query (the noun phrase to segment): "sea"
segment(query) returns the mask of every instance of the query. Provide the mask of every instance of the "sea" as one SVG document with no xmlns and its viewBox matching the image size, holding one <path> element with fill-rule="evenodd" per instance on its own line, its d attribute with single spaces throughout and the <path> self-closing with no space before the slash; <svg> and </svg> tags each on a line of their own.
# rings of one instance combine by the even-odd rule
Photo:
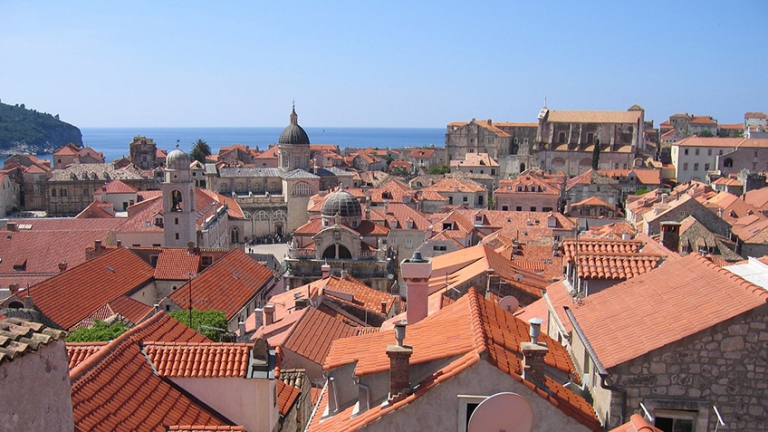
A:
<svg viewBox="0 0 768 432">
<path fill-rule="evenodd" d="M 129 145 L 137 135 L 152 138 L 159 148 L 172 151 L 178 143 L 180 149 L 190 152 L 193 145 L 199 138 L 207 142 L 213 153 L 218 153 L 220 147 L 226 147 L 235 144 L 241 144 L 262 150 L 277 142 L 283 128 L 279 127 L 169 128 L 150 128 L 133 127 L 129 128 L 81 128 L 84 145 L 104 153 L 107 163 L 129 155 Z M 434 145 L 438 147 L 444 146 L 445 138 L 445 128 L 378 128 L 304 127 L 312 144 L 336 144 L 342 149 L 349 147 L 362 148 L 372 147 L 377 148 L 392 148 L 417 147 Z M 51 155 L 42 154 L 37 157 L 51 159 Z M 0 168 L 6 158 L 0 156 Z"/>
</svg>

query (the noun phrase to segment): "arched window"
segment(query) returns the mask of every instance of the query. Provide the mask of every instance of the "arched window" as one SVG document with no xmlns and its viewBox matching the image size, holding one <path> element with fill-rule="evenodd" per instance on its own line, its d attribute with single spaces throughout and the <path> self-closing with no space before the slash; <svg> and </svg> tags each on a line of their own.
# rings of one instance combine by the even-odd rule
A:
<svg viewBox="0 0 768 432">
<path fill-rule="evenodd" d="M 559 134 L 558 143 L 565 143 L 566 137 L 566 133 L 564 132 L 560 132 Z"/>
<path fill-rule="evenodd" d="M 726 168 L 732 168 L 733 166 L 733 160 L 730 158 L 725 158 L 723 166 Z"/>
<path fill-rule="evenodd" d="M 233 228 L 231 231 L 231 243 L 234 244 L 235 244 L 239 243 L 239 231 L 237 228 Z"/>
<path fill-rule="evenodd" d="M 284 220 L 285 218 L 285 212 L 284 212 L 281 210 L 276 210 L 274 213 L 274 219 L 277 220 Z"/>
<path fill-rule="evenodd" d="M 178 190 L 173 190 L 171 193 L 172 202 L 171 211 L 174 212 L 178 212 L 182 210 L 182 195 L 180 191 Z"/>
<path fill-rule="evenodd" d="M 294 196 L 311 196 L 312 194 L 312 190 L 309 184 L 308 184 L 304 182 L 300 182 L 295 185 L 293 189 L 292 194 Z"/>
<path fill-rule="evenodd" d="M 14 302 L 9 303 L 8 308 L 11 309 L 20 309 L 24 308 L 24 305 L 22 303 L 17 301 L 12 301 Z"/>
<path fill-rule="evenodd" d="M 256 212 L 255 218 L 258 220 L 268 220 L 269 218 L 269 214 L 265 211 L 262 210 L 257 213 Z"/>
<path fill-rule="evenodd" d="M 557 157 L 552 160 L 552 165 L 555 166 L 560 166 L 565 165 L 565 161 L 563 158 Z"/>
<path fill-rule="evenodd" d="M 229 192 L 229 184 L 227 183 L 221 183 L 219 187 L 219 192 L 223 194 Z"/>
</svg>

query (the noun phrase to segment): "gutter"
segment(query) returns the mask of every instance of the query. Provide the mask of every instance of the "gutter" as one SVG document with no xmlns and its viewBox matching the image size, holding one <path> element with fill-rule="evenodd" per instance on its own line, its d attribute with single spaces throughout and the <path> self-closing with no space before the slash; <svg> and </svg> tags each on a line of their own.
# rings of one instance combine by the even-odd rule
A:
<svg viewBox="0 0 768 432">
<path fill-rule="evenodd" d="M 566 305 L 564 308 L 574 330 L 583 343 L 587 352 L 592 359 L 597 370 L 601 378 L 600 384 L 602 388 L 612 391 L 620 392 L 622 396 L 621 409 L 621 416 L 619 424 L 625 424 L 627 400 L 627 391 L 625 388 L 608 384 L 606 379 L 609 379 L 610 375 L 600 361 L 595 352 L 578 323 L 573 312 Z"/>
</svg>

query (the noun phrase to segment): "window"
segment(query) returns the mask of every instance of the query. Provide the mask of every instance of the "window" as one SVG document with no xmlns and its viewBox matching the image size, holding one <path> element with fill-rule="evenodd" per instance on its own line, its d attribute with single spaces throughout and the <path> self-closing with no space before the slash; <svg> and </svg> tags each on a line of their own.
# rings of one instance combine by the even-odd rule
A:
<svg viewBox="0 0 768 432">
<path fill-rule="evenodd" d="M 502 205 L 502 210 L 504 211 L 508 211 L 508 206 L 504 205 L 503 207 Z"/>
<path fill-rule="evenodd" d="M 491 169 L 491 175 L 495 175 L 495 169 Z"/>
<path fill-rule="evenodd" d="M 458 432 L 466 432 L 468 424 L 472 414 L 479 404 L 488 398 L 485 396 L 458 395 L 459 402 L 458 425 Z"/>
<path fill-rule="evenodd" d="M 175 218 L 175 225 L 178 225 L 179 223 L 179 218 Z"/>
<path fill-rule="evenodd" d="M 535 206 L 531 206 L 530 209 L 530 211 L 534 212 L 537 211 Z"/>
<path fill-rule="evenodd" d="M 412 239 L 411 237 L 407 237 L 406 240 L 406 247 L 408 248 L 412 247 Z"/>
<path fill-rule="evenodd" d="M 560 132 L 559 135 L 558 139 L 558 143 L 565 143 L 566 136 L 565 132 Z"/>
<path fill-rule="evenodd" d="M 178 240 L 179 240 L 179 233 L 175 233 L 175 239 Z"/>
<path fill-rule="evenodd" d="M 433 251 L 447 251 L 446 246 L 433 246 Z"/>
<path fill-rule="evenodd" d="M 712 149 L 708 149 L 708 156 L 711 156 L 712 154 Z"/>
<path fill-rule="evenodd" d="M 721 148 L 718 152 L 718 155 L 722 155 L 723 154 L 723 150 Z"/>
<path fill-rule="evenodd" d="M 67 197 L 67 189 L 61 189 L 61 196 L 63 197 Z"/>
<path fill-rule="evenodd" d="M 683 163 L 683 169 L 684 171 L 688 170 L 688 163 Z"/>
<path fill-rule="evenodd" d="M 687 155 L 689 154 L 689 149 L 684 149 L 684 154 Z"/>
<path fill-rule="evenodd" d="M 698 157 L 699 153 L 699 149 L 695 149 L 695 155 L 697 155 Z"/>
<path fill-rule="evenodd" d="M 542 210 L 544 212 L 548 212 L 553 211 L 552 207 L 543 207 Z"/>
<path fill-rule="evenodd" d="M 83 189 L 83 196 L 88 196 L 88 189 Z"/>
<path fill-rule="evenodd" d="M 467 196 L 463 196 L 462 198 L 462 202 L 466 203 L 468 202 L 468 198 Z"/>
<path fill-rule="evenodd" d="M 710 163 L 705 163 L 704 166 L 705 171 L 709 171 L 710 169 Z"/>
<path fill-rule="evenodd" d="M 694 163 L 693 168 L 694 171 L 698 171 L 699 169 L 699 163 Z"/>
<path fill-rule="evenodd" d="M 51 195 L 52 197 L 56 197 L 57 196 L 55 187 L 54 189 L 51 189 Z"/>
<path fill-rule="evenodd" d="M 522 206 L 516 206 L 516 211 L 522 211 Z"/>
<path fill-rule="evenodd" d="M 654 423 L 656 427 L 666 432 L 693 432 L 697 415 L 697 411 L 678 411 L 656 410 L 655 413 L 655 421 Z"/>
<path fill-rule="evenodd" d="M 449 205 L 452 205 L 453 203 L 453 197 L 449 197 Z"/>
<path fill-rule="evenodd" d="M 204 267 L 204 268 L 211 265 L 212 263 L 212 257 L 210 256 L 203 256 L 202 259 L 202 267 Z"/>
</svg>

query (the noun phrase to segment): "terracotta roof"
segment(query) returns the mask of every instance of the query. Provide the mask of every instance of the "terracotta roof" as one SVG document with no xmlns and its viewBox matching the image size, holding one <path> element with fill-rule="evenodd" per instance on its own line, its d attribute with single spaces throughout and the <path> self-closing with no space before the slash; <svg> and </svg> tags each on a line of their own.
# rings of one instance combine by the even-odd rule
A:
<svg viewBox="0 0 768 432">
<path fill-rule="evenodd" d="M 643 246 L 643 242 L 639 240 L 619 240 L 597 239 L 587 239 L 579 238 L 577 242 L 576 239 L 564 239 L 563 244 L 563 248 L 566 258 L 571 259 L 576 255 L 578 246 L 578 254 L 621 254 L 625 255 L 638 253 Z"/>
<path fill-rule="evenodd" d="M 150 320 L 128 331 L 76 366 L 70 372 L 73 412 L 76 430 L 146 430 L 165 431 L 167 426 L 188 424 L 212 426 L 224 426 L 232 424 L 215 411 L 190 397 L 156 374 L 142 353 L 140 344 L 149 329 L 158 325 L 164 314 L 158 314 Z"/>
<path fill-rule="evenodd" d="M 283 349 L 292 351 L 318 364 L 322 365 L 331 348 L 331 343 L 335 340 L 357 335 L 359 328 L 351 326 L 325 313 L 313 308 L 308 308 L 303 317 L 285 338 Z"/>
<path fill-rule="evenodd" d="M 673 146 L 688 147 L 721 147 L 726 148 L 731 147 L 736 148 L 746 139 L 742 138 L 709 137 L 691 136 L 672 144 Z"/>
<path fill-rule="evenodd" d="M 598 172 L 592 169 L 568 180 L 566 186 L 566 190 L 569 190 L 578 185 L 603 184 L 618 185 L 619 181 Z"/>
<path fill-rule="evenodd" d="M 493 193 L 498 194 L 517 194 L 521 193 L 551 195 L 559 195 L 560 191 L 558 188 L 536 175 L 524 174 L 520 174 L 516 179 L 499 181 L 499 188 Z M 523 190 L 518 191 L 519 187 Z"/>
<path fill-rule="evenodd" d="M 37 351 L 41 348 L 64 337 L 66 333 L 62 331 L 49 328 L 42 324 L 17 318 L 5 318 L 0 321 L 0 366 L 5 362 L 10 362 L 18 358 Z"/>
<path fill-rule="evenodd" d="M 418 192 L 409 188 L 408 186 L 396 180 L 392 180 L 385 183 L 378 187 L 368 191 L 368 196 L 373 203 L 392 202 L 404 202 L 403 198 L 406 197 L 412 202 L 418 202 Z"/>
<path fill-rule="evenodd" d="M 748 191 L 746 194 L 745 199 L 746 202 L 764 211 L 768 211 L 768 187 L 764 187 L 762 188 Z"/>
<path fill-rule="evenodd" d="M 110 218 L 114 217 L 109 211 L 113 210 L 113 205 L 109 203 L 97 201 L 94 201 L 74 217 L 77 219 L 87 219 Z"/>
<path fill-rule="evenodd" d="M 200 310 L 207 310 L 212 309 L 224 312 L 228 321 L 232 319 L 258 292 L 266 288 L 268 283 L 274 278 L 272 271 L 249 256 L 239 249 L 233 249 L 202 272 L 194 279 L 180 287 L 168 296 L 176 305 L 187 308 L 190 288 L 194 294 L 193 307 Z"/>
<path fill-rule="evenodd" d="M 286 416 L 297 400 L 301 393 L 301 389 L 285 383 L 281 380 L 277 381 L 278 408 L 281 415 Z"/>
<path fill-rule="evenodd" d="M 599 123 L 630 124 L 637 124 L 640 120 L 642 111 L 585 111 L 549 110 L 546 122 L 581 123 Z"/>
<path fill-rule="evenodd" d="M 117 179 L 108 183 L 100 188 L 96 190 L 97 193 L 102 192 L 109 194 L 119 194 L 132 193 L 136 193 L 139 191 L 137 189 Z"/>
<path fill-rule="evenodd" d="M 199 254 L 190 254 L 187 248 L 163 248 L 159 253 L 154 275 L 156 280 L 187 280 L 191 275 L 196 276 L 200 269 L 201 257 Z"/>
<path fill-rule="evenodd" d="M 143 345 L 145 355 L 158 375 L 165 377 L 204 378 L 217 377 L 246 377 L 253 345 L 249 343 L 217 343 L 205 342 L 201 343 L 179 342 L 148 342 Z"/>
<path fill-rule="evenodd" d="M 413 158 L 423 158 L 421 157 L 430 158 L 434 154 L 435 150 L 433 149 L 414 149 L 410 151 L 409 156 Z"/>
<path fill-rule="evenodd" d="M 678 259 L 670 260 L 658 269 L 630 279 L 611 288 L 586 297 L 579 303 L 572 304 L 571 309 L 574 315 L 604 367 L 609 368 L 621 364 L 765 304 L 768 300 L 768 292 L 713 264 L 696 253 Z M 669 325 L 669 317 L 675 317 L 675 325 Z"/>
<path fill-rule="evenodd" d="M 744 124 L 742 123 L 739 123 L 735 124 L 719 124 L 718 127 L 719 129 L 728 130 L 734 130 L 739 131 L 744 129 Z"/>
<path fill-rule="evenodd" d="M 609 208 L 615 211 L 617 207 L 604 201 L 597 197 L 593 196 L 584 200 L 571 204 L 571 207 L 590 206 L 600 206 Z"/>
<path fill-rule="evenodd" d="M 52 154 L 55 156 L 73 156 L 77 155 L 80 149 L 78 146 L 72 143 L 70 143 L 63 146 L 57 150 Z"/>
<path fill-rule="evenodd" d="M 276 304 L 282 303 L 286 309 L 293 307 L 297 298 L 306 298 L 307 292 L 313 299 L 319 296 L 328 296 L 338 302 L 375 313 L 381 314 L 381 306 L 382 302 L 386 303 L 386 310 L 389 311 L 395 300 L 394 296 L 371 288 L 353 277 L 344 278 L 332 275 L 327 278 L 320 279 L 272 297 L 269 302 Z"/>
<path fill-rule="evenodd" d="M 449 193 L 459 192 L 468 193 L 481 192 L 487 190 L 483 186 L 470 180 L 466 180 L 464 181 L 453 178 L 445 178 L 432 185 L 423 188 L 421 192 L 430 191 Z"/>
<path fill-rule="evenodd" d="M 393 221 L 397 221 L 398 227 L 393 229 L 414 229 L 422 231 L 426 230 L 432 223 L 426 217 L 424 213 L 414 209 L 403 203 L 395 203 L 393 202 L 386 205 L 386 215 L 383 208 L 371 209 L 371 214 L 380 216 L 381 219 L 386 220 L 391 228 L 393 225 Z M 408 221 L 413 221 L 413 228 L 408 228 Z"/>
<path fill-rule="evenodd" d="M 66 347 L 69 360 L 69 368 L 70 370 L 97 352 L 109 343 L 107 342 L 89 342 L 79 343 L 67 342 Z"/>
<path fill-rule="evenodd" d="M 633 173 L 639 184 L 650 185 L 661 185 L 661 169 L 652 169 L 636 168 L 634 169 L 625 169 L 603 170 L 599 170 L 598 173 L 605 176 L 622 181 L 627 181 L 629 175 Z"/>
<path fill-rule="evenodd" d="M 455 159 L 450 161 L 450 166 L 454 167 L 455 166 L 459 167 L 462 166 L 470 166 L 474 167 L 476 166 L 481 167 L 485 166 L 490 167 L 497 167 L 499 166 L 498 162 L 488 155 L 488 153 L 467 153 L 463 160 L 459 159 Z"/>
<path fill-rule="evenodd" d="M 167 427 L 167 431 L 180 432 L 190 432 L 233 431 L 245 431 L 245 428 L 243 426 L 215 425 L 171 425 Z"/>
<path fill-rule="evenodd" d="M 693 124 L 706 124 L 717 125 L 717 121 L 715 121 L 712 117 L 706 116 L 691 116 L 690 123 Z"/>
<path fill-rule="evenodd" d="M 153 307 L 149 305 L 140 302 L 124 295 L 121 295 L 116 298 L 104 304 L 93 313 L 76 324 L 72 328 L 88 327 L 92 326 L 95 320 L 105 321 L 111 317 L 118 315 L 131 323 L 136 324 L 140 322 L 153 311 Z"/>
<path fill-rule="evenodd" d="M 24 298 L 31 292 L 34 299 L 35 307 L 49 319 L 63 329 L 68 329 L 77 324 L 106 303 L 120 295 L 132 293 L 151 281 L 154 269 L 126 248 L 116 248 L 73 268 L 19 293 L 20 297 Z"/>
<path fill-rule="evenodd" d="M 729 178 L 725 177 L 721 177 L 712 182 L 711 184 L 715 185 L 734 186 L 744 186 L 741 182 L 736 179 Z"/>
<path fill-rule="evenodd" d="M 456 359 L 427 376 L 418 386 L 415 392 L 402 400 L 391 405 L 378 405 L 351 418 L 351 408 L 310 426 L 310 431 L 339 430 L 353 430 L 405 405 L 422 396 L 435 385 L 457 375 L 476 363 L 482 358 L 523 384 L 576 420 L 593 430 L 601 430 L 595 412 L 588 402 L 549 377 L 544 378 L 549 392 L 539 388 L 530 382 L 522 379 L 520 343 L 529 341 L 529 325 L 513 316 L 491 301 L 485 299 L 474 289 L 447 307 L 415 324 L 408 326 L 404 343 L 414 348 L 409 364 L 416 365 L 449 358 Z M 380 333 L 339 340 L 334 343 L 324 365 L 326 371 L 354 362 L 354 375 L 360 377 L 389 370 L 390 362 L 386 354 L 386 347 L 395 341 L 394 330 L 387 330 Z M 544 359 L 546 365 L 571 374 L 575 369 L 565 348 L 554 340 L 543 334 L 540 339 L 550 348 Z M 327 403 L 327 396 L 323 395 L 321 406 Z"/>
<path fill-rule="evenodd" d="M 141 324 L 134 328 L 135 333 L 135 337 L 142 341 L 193 342 L 199 342 L 210 341 L 205 336 L 188 327 L 180 322 L 161 311 L 151 317 Z M 67 343 L 67 351 L 70 361 L 70 369 L 77 365 L 107 345 L 107 342 L 94 342 L 90 343 Z"/>
<path fill-rule="evenodd" d="M 124 220 L 111 218 L 95 219 L 47 218 L 43 219 L 14 219 L 20 229 L 14 232 L 8 231 L 7 227 L 0 228 L 0 275 L 12 277 L 20 285 L 33 284 L 26 277 L 54 276 L 59 273 L 59 263 L 66 261 L 70 269 L 86 261 L 85 249 L 94 246 L 94 240 L 101 240 L 105 245 L 110 231 L 122 224 Z M 14 270 L 13 263 L 20 258 L 26 259 L 26 268 L 22 271 Z"/>
</svg>

